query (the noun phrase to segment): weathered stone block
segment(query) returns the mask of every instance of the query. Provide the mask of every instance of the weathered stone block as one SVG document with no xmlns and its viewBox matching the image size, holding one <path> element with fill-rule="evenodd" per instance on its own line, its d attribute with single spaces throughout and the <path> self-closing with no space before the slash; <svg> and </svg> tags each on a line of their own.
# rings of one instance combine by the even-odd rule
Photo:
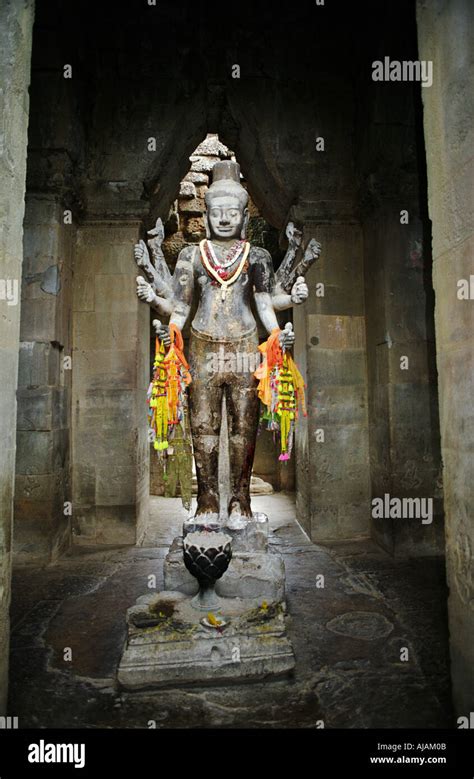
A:
<svg viewBox="0 0 474 779">
<path fill-rule="evenodd" d="M 54 343 L 46 342 L 29 341 L 20 343 L 19 366 L 19 387 L 40 387 L 54 385 L 58 385 L 61 379 L 63 351 Z"/>
<path fill-rule="evenodd" d="M 193 170 L 188 172 L 183 180 L 192 182 L 196 184 L 207 185 L 209 182 L 209 176 L 203 172 L 198 172 Z"/>
<path fill-rule="evenodd" d="M 452 451 L 453 456 L 457 462 L 455 469 L 458 475 L 463 461 L 462 453 L 472 451 L 472 443 L 474 439 L 474 409 L 472 401 L 473 393 L 474 359 L 474 349 L 469 342 L 455 349 L 439 351 L 437 359 L 439 372 L 441 427 L 441 435 L 444 448 Z"/>
<path fill-rule="evenodd" d="M 436 419 L 438 408 L 437 398 L 426 384 L 409 383 L 397 384 L 389 385 L 389 396 L 393 419 L 393 424 L 412 427 L 414 430 L 424 426 L 431 429 L 432 423 L 432 419 Z"/>
<path fill-rule="evenodd" d="M 189 218 L 183 218 L 183 235 L 186 240 L 194 242 L 202 240 L 206 236 L 204 224 L 202 217 L 191 217 Z"/>
<path fill-rule="evenodd" d="M 166 261 L 172 267 L 176 262 L 180 252 L 187 244 L 187 243 L 182 232 L 179 231 L 166 237 L 162 244 L 162 248 Z"/>
<path fill-rule="evenodd" d="M 367 538 L 370 533 L 370 501 L 351 503 L 340 502 L 340 504 L 327 505 L 321 504 L 311 508 L 311 539 L 316 542 L 329 541 L 352 538 Z"/>
<path fill-rule="evenodd" d="M 137 460 L 137 439 L 136 430 L 129 430 L 111 426 L 107 431 L 102 429 L 98 423 L 92 427 L 86 426 L 75 429 L 74 440 L 74 462 L 83 465 L 92 463 L 97 467 L 107 468 L 111 461 L 111 452 L 113 452 L 113 465 L 119 467 L 131 467 Z M 90 457 L 93 452 L 93 461 Z"/>
<path fill-rule="evenodd" d="M 307 328 L 308 337 L 311 343 L 313 338 L 318 338 L 318 348 L 333 349 L 365 349 L 365 321 L 364 317 L 343 316 L 339 315 L 335 316 L 327 314 L 318 314 L 316 315 L 308 315 Z"/>
<path fill-rule="evenodd" d="M 95 276 L 95 312 L 135 312 L 140 304 L 141 304 L 136 295 L 136 276 L 140 272 L 136 272 L 128 275 L 122 275 L 116 274 L 113 278 L 109 275 L 99 274 Z"/>
<path fill-rule="evenodd" d="M 79 506 L 88 505 L 94 505 L 96 498 L 96 467 L 92 464 L 79 461 L 74 461 L 74 503 Z"/>
<path fill-rule="evenodd" d="M 429 382 L 433 376 L 436 370 L 435 361 L 435 352 L 434 345 L 424 341 L 423 342 L 397 343 L 388 351 L 388 357 L 390 381 L 394 383 L 411 382 L 409 383 L 422 382 Z"/>
<path fill-rule="evenodd" d="M 460 244 L 435 260 L 433 266 L 433 282 L 435 289 L 444 292 L 436 295 L 436 339 L 438 351 L 450 344 L 455 344 L 471 340 L 474 327 L 474 316 L 472 300 L 458 299 L 458 282 L 463 279 L 469 282 L 470 278 L 473 273 L 474 236 L 471 236 Z"/>
<path fill-rule="evenodd" d="M 23 307 L 22 312 L 20 331 L 20 341 L 40 341 L 49 342 L 58 340 L 57 335 L 57 298 L 53 296 L 44 296 L 41 298 L 31 300 Z"/>
<path fill-rule="evenodd" d="M 67 481 L 64 471 L 61 470 L 54 473 L 40 474 L 23 474 L 17 473 L 15 477 L 15 499 L 20 500 L 25 500 L 29 499 L 43 501 L 51 500 L 56 494 L 62 494 L 65 482 Z"/>
<path fill-rule="evenodd" d="M 99 544 L 110 545 L 120 544 L 129 545 L 135 545 L 137 540 L 137 506 L 128 504 L 122 505 L 117 505 L 117 499 L 112 507 L 98 505 L 95 512 L 96 518 L 95 529 L 96 527 L 95 543 Z"/>
<path fill-rule="evenodd" d="M 136 274 L 136 266 L 133 253 L 133 237 L 129 235 L 126 241 L 124 235 L 116 226 L 110 226 L 109 231 L 100 231 L 97 237 L 96 231 L 82 225 L 78 230 L 77 239 L 76 262 L 74 272 L 75 281 L 81 280 L 82 284 L 88 276 L 94 277 L 97 273 L 115 276 L 115 274 L 131 275 Z"/>
<path fill-rule="evenodd" d="M 205 203 L 203 198 L 195 197 L 194 198 L 185 200 L 179 200 L 179 210 L 180 214 L 186 215 L 199 216 L 203 214 L 205 210 Z"/>
<path fill-rule="evenodd" d="M 136 498 L 136 467 L 123 467 L 114 465 L 104 469 L 97 467 L 96 472 L 96 501 L 98 505 L 106 506 L 111 505 L 134 505 Z"/>
<path fill-rule="evenodd" d="M 87 390 L 75 398 L 75 420 L 77 427 L 83 430 L 88 427 L 98 425 L 105 437 L 117 430 L 127 430 L 132 429 L 135 421 L 135 413 L 136 391 L 127 389 L 112 389 L 108 390 Z"/>
<path fill-rule="evenodd" d="M 88 351 L 76 350 L 74 354 L 74 368 L 77 372 L 79 385 L 86 388 L 91 394 L 110 391 L 111 386 L 123 390 L 134 390 L 136 385 L 136 352 L 119 349 L 93 349 Z"/>
<path fill-rule="evenodd" d="M 191 172 L 199 172 L 210 173 L 215 164 L 215 163 L 219 161 L 219 157 L 215 156 L 202 157 L 194 156 L 190 157 L 191 163 Z"/>
<path fill-rule="evenodd" d="M 310 343 L 307 354 L 308 366 L 308 373 L 316 385 L 326 386 L 366 385 L 366 372 L 365 368 L 366 362 L 364 350 L 346 350 L 322 349 Z"/>
<path fill-rule="evenodd" d="M 347 424 L 362 425 L 367 423 L 367 402 L 366 389 L 363 385 L 349 386 L 327 386 L 319 387 L 317 382 L 311 382 L 308 388 L 308 397 L 309 407 L 308 412 L 311 418 L 313 435 L 317 427 L 321 428 L 335 424 Z"/>
<path fill-rule="evenodd" d="M 63 388 L 44 387 L 39 389 L 27 389 L 19 390 L 17 394 L 18 399 L 17 430 L 50 430 L 67 427 L 69 391 Z"/>
<path fill-rule="evenodd" d="M 75 315 L 75 348 L 89 350 L 118 348 L 127 351 L 135 350 L 138 338 L 137 325 L 137 314 L 129 312 L 122 313 L 113 311 L 109 312 L 84 312 L 78 311 Z"/>
<path fill-rule="evenodd" d="M 62 469 L 65 464 L 68 448 L 69 430 L 35 431 L 17 431 L 17 471 L 25 475 L 51 473 Z"/>
<path fill-rule="evenodd" d="M 198 147 L 195 150 L 193 156 L 197 157 L 204 156 L 209 156 L 225 158 L 229 158 L 231 154 L 230 149 L 220 141 L 217 134 L 208 134 L 204 141 L 200 143 Z"/>
<path fill-rule="evenodd" d="M 179 194 L 179 198 L 187 199 L 191 199 L 196 197 L 196 188 L 193 182 L 189 180 L 184 180 L 180 182 Z"/>
<path fill-rule="evenodd" d="M 57 258 L 59 253 L 60 233 L 61 228 L 57 221 L 57 216 L 53 214 L 51 223 L 37 223 L 33 221 L 28 213 L 28 205 L 25 217 L 24 248 L 24 263 L 22 271 L 23 277 L 26 278 L 34 274 L 43 272 L 54 263 L 54 258 Z"/>
<path fill-rule="evenodd" d="M 96 506 L 75 506 L 73 517 L 73 530 L 74 542 L 79 545 L 95 543 L 97 522 L 96 517 Z"/>
</svg>

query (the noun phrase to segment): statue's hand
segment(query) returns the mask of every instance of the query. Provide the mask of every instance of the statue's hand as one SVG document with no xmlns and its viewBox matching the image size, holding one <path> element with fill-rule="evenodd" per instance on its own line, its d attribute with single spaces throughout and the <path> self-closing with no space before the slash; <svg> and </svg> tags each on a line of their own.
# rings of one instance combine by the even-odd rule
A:
<svg viewBox="0 0 474 779">
<path fill-rule="evenodd" d="M 300 246 L 302 239 L 302 232 L 296 228 L 293 222 L 289 222 L 286 228 L 286 236 L 288 240 L 290 248 L 296 250 Z"/>
<path fill-rule="evenodd" d="M 153 320 L 153 325 L 155 329 L 156 334 L 160 340 L 164 343 L 167 348 L 171 345 L 170 329 L 169 326 L 162 324 L 158 319 Z"/>
<path fill-rule="evenodd" d="M 140 242 L 134 245 L 134 254 L 135 260 L 139 267 L 144 267 L 149 261 L 149 255 L 147 247 L 144 241 L 140 240 Z"/>
<path fill-rule="evenodd" d="M 293 329 L 292 323 L 287 323 L 284 328 L 279 335 L 280 345 L 283 350 L 291 349 L 295 340 L 295 335 Z"/>
<path fill-rule="evenodd" d="M 297 305 L 303 303 L 308 298 L 309 292 L 308 287 L 303 276 L 299 276 L 296 280 L 292 287 L 291 292 L 291 299 L 292 303 Z"/>
<path fill-rule="evenodd" d="M 148 303 L 152 302 L 155 296 L 152 286 L 141 276 L 136 277 L 137 287 L 137 296 L 142 300 Z"/>
<path fill-rule="evenodd" d="M 304 258 L 306 262 L 311 263 L 318 259 L 321 253 L 321 244 L 313 238 L 309 242 L 307 246 L 305 251 Z"/>
</svg>

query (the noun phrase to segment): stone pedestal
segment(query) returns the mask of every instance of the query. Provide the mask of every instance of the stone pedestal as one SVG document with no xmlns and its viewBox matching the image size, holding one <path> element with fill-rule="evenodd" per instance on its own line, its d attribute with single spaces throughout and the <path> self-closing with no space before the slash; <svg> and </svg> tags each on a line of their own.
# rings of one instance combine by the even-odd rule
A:
<svg viewBox="0 0 474 779">
<path fill-rule="evenodd" d="M 268 538 L 269 526 L 268 517 L 262 513 L 254 513 L 253 520 L 244 523 L 240 526 L 225 524 L 206 525 L 193 519 L 183 524 L 183 537 L 192 532 L 207 530 L 223 531 L 232 537 L 232 559 L 225 575 L 216 582 L 216 593 L 222 597 L 259 598 L 277 602 L 284 601 L 285 595 L 285 572 L 283 560 L 279 554 L 268 552 Z M 177 591 L 193 596 L 198 590 L 197 582 L 185 567 L 183 560 L 182 539 L 178 537 L 174 539 L 164 562 L 164 581 L 166 589 Z"/>
<path fill-rule="evenodd" d="M 260 599 L 221 598 L 220 626 L 206 625 L 206 616 L 192 607 L 189 599 L 183 592 L 168 592 L 144 596 L 128 612 L 128 640 L 119 666 L 118 681 L 125 688 L 131 690 L 194 683 L 225 683 L 231 681 L 253 681 L 269 676 L 289 674 L 293 669 L 295 664 L 291 643 L 285 634 L 285 609 L 282 603 L 262 603 Z"/>
<path fill-rule="evenodd" d="M 280 555 L 263 552 L 242 552 L 234 552 L 227 571 L 223 577 L 216 582 L 216 593 L 223 597 L 260 598 L 278 602 L 284 600 L 285 594 L 285 573 L 283 560 Z M 164 581 L 166 590 L 179 591 L 188 595 L 193 595 L 197 593 L 198 587 L 197 581 L 186 569 L 183 562 L 182 539 L 176 538 L 171 546 L 164 563 Z"/>
<path fill-rule="evenodd" d="M 130 690 L 179 684 L 257 680 L 268 676 L 287 674 L 293 670 L 295 661 L 291 644 L 286 635 L 285 572 L 282 557 L 268 550 L 268 517 L 264 514 L 254 514 L 253 519 L 243 523 L 206 525 L 192 520 L 184 523 L 183 536 L 174 539 L 164 563 L 165 592 L 142 596 L 128 612 L 128 638 L 119 667 L 118 680 L 123 687 Z M 226 572 L 216 583 L 215 591 L 219 599 L 219 608 L 210 616 L 192 607 L 191 600 L 199 588 L 197 580 L 186 569 L 183 559 L 183 539 L 189 533 L 207 531 L 223 532 L 232 537 L 232 558 Z"/>
</svg>

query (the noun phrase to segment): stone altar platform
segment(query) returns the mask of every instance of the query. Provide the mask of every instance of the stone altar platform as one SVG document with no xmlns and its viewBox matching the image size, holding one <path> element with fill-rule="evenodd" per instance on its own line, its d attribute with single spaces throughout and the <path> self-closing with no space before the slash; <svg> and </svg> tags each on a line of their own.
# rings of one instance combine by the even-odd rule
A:
<svg viewBox="0 0 474 779">
<path fill-rule="evenodd" d="M 221 600 L 219 614 L 215 616 L 217 625 L 210 624 L 207 615 L 193 608 L 188 597 L 184 593 L 166 591 L 158 594 L 142 596 L 127 613 L 128 629 L 128 640 L 120 662 L 118 680 L 123 687 L 130 690 L 200 683 L 260 680 L 268 676 L 285 675 L 293 670 L 295 663 L 292 646 L 286 635 L 284 604 L 252 599 L 230 598 Z"/>
</svg>

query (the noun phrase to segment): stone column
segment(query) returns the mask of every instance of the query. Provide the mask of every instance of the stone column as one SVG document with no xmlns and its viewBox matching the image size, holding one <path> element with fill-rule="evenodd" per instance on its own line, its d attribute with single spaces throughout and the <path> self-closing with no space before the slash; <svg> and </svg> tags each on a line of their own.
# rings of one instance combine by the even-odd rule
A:
<svg viewBox="0 0 474 779">
<path fill-rule="evenodd" d="M 50 563 L 70 544 L 70 510 L 64 503 L 71 500 L 69 472 L 71 360 L 71 327 L 73 255 L 76 229 L 65 213 L 59 197 L 53 194 L 26 194 L 25 239 L 22 287 L 22 305 L 18 400 L 17 446 L 15 490 L 15 560 Z"/>
<path fill-rule="evenodd" d="M 308 418 L 300 417 L 296 442 L 297 517 L 312 540 L 317 541 L 368 536 L 370 515 L 370 481 L 369 466 L 363 262 L 360 226 L 350 217 L 345 203 L 331 205 L 334 211 L 330 224 L 326 216 L 314 214 L 303 208 L 293 215 L 304 225 L 304 243 L 315 235 L 322 245 L 321 257 L 306 274 L 310 295 L 304 306 L 293 308 L 296 338 L 295 357 L 307 383 Z M 314 204 L 323 213 L 327 206 Z"/>
<path fill-rule="evenodd" d="M 11 574 L 11 552 L 16 420 L 16 395 L 19 345 L 20 305 L 19 301 L 23 250 L 23 226 L 29 96 L 30 66 L 34 4 L 28 0 L 4 0 L 0 6 L 0 70 L 1 78 L 0 101 L 0 209 L 2 229 L 0 236 L 0 382 L 2 389 L 0 396 L 0 537 L 0 714 L 4 714 L 6 705 L 8 669 L 10 588 Z"/>
<path fill-rule="evenodd" d="M 424 246 L 423 224 L 418 215 L 415 198 L 395 199 L 380 203 L 366 214 L 363 223 L 366 287 L 366 328 L 368 351 L 370 456 L 371 462 L 372 497 L 383 499 L 385 494 L 398 498 L 433 499 L 433 520 L 424 524 L 420 519 L 373 519 L 371 531 L 373 539 L 393 555 L 438 555 L 443 549 L 443 520 L 434 337 L 432 321 L 432 299 L 429 288 L 430 247 Z M 406 210 L 409 216 L 409 224 L 400 224 L 400 213 Z"/>
<path fill-rule="evenodd" d="M 146 392 L 150 378 L 149 347 L 150 309 L 137 298 L 135 281 L 137 271 L 132 248 L 140 236 L 140 221 L 106 222 L 85 223 L 78 230 L 74 276 L 72 425 L 73 429 L 73 531 L 75 543 L 84 545 L 107 544 L 133 544 L 139 541 L 144 531 L 148 508 L 148 449 L 146 407 Z"/>
<path fill-rule="evenodd" d="M 472 156 L 474 124 L 472 89 L 474 74 L 472 39 L 474 35 L 474 6 L 470 0 L 452 0 L 448 3 L 432 0 L 417 3 L 419 58 L 433 62 L 433 86 L 422 89 L 428 180 L 428 197 L 433 239 L 433 281 L 436 298 L 435 316 L 442 458 L 444 466 L 444 488 L 447 570 L 450 591 L 449 602 L 450 641 L 454 700 L 458 714 L 469 717 L 474 707 L 474 570 L 472 555 L 474 544 L 473 504 L 474 464 L 472 445 L 474 434 L 473 398 L 474 394 L 474 285 L 473 160 Z M 460 289 L 469 289 L 468 298 L 460 296 Z"/>
</svg>

